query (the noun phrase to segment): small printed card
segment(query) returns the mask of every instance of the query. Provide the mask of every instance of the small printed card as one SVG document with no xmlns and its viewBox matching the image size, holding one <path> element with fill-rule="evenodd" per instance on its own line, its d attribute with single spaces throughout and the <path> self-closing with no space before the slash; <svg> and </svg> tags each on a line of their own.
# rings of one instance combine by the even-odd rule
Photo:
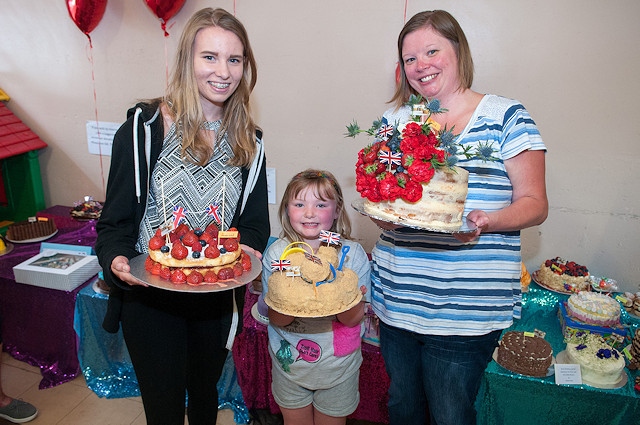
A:
<svg viewBox="0 0 640 425">
<path fill-rule="evenodd" d="M 555 384 L 562 384 L 579 385 L 583 383 L 582 382 L 580 367 L 578 364 L 557 364 L 557 362 L 554 366 L 555 372 Z"/>
</svg>

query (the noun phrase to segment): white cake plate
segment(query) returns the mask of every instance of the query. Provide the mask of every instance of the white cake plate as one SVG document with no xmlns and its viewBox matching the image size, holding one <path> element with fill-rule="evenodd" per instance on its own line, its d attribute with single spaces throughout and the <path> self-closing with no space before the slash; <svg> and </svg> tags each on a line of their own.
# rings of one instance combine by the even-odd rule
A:
<svg viewBox="0 0 640 425">
<path fill-rule="evenodd" d="M 461 233 L 459 234 L 473 233 L 477 230 L 477 226 L 465 217 L 462 221 L 463 223 L 459 229 L 443 229 L 421 226 L 401 221 L 395 221 L 372 214 L 365 211 L 364 206 L 365 199 L 359 198 L 351 203 L 352 207 L 361 214 L 374 219 L 405 227 L 426 231 L 439 233 L 452 234 Z"/>
</svg>

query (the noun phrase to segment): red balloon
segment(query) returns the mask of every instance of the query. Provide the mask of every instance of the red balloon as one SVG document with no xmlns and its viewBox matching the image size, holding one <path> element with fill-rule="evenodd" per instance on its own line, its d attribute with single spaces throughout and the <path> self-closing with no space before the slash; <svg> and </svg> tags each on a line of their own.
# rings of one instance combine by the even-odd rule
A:
<svg viewBox="0 0 640 425">
<path fill-rule="evenodd" d="M 170 35 L 166 32 L 166 23 L 181 9 L 185 2 L 185 0 L 144 0 L 147 5 L 151 10 L 161 21 L 161 26 L 166 36 Z"/>
<path fill-rule="evenodd" d="M 71 18 L 81 31 L 88 36 L 95 28 L 103 17 L 106 8 L 107 0 L 66 0 L 67 9 Z"/>
</svg>

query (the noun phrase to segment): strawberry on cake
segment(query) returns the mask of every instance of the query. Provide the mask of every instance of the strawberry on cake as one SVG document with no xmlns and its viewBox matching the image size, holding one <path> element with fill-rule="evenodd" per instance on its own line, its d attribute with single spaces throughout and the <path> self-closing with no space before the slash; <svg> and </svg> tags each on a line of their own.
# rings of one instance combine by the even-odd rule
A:
<svg viewBox="0 0 640 425">
<path fill-rule="evenodd" d="M 236 228 L 232 228 L 227 231 L 220 231 L 216 225 L 212 223 L 204 229 L 191 229 L 185 224 L 181 224 L 175 229 L 164 235 L 161 229 L 157 230 L 155 235 L 150 239 L 148 256 L 145 263 L 145 269 L 149 272 L 175 284 L 182 284 L 186 283 L 191 285 L 210 284 L 233 279 L 251 269 L 251 257 L 240 248 L 240 235 Z"/>
</svg>

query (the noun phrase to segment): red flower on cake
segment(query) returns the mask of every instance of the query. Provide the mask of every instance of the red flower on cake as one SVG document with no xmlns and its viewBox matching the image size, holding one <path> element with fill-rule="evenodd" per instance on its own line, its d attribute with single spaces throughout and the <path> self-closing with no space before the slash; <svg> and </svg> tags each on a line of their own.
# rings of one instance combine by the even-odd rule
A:
<svg viewBox="0 0 640 425">
<path fill-rule="evenodd" d="M 415 122 L 411 122 L 407 124 L 402 133 L 403 137 L 403 139 L 422 136 L 423 134 L 422 126 L 419 123 Z"/>
<path fill-rule="evenodd" d="M 375 137 L 375 141 L 360 151 L 356 165 L 356 189 L 363 197 L 375 202 L 401 198 L 409 202 L 417 202 L 422 197 L 422 184 L 428 184 L 438 168 L 447 167 L 452 168 L 457 162 L 459 154 L 467 158 L 478 158 L 484 160 L 495 160 L 492 156 L 494 151 L 490 145 L 479 144 L 475 152 L 456 143 L 452 131 L 445 128 L 441 130 L 439 125 L 431 119 L 431 115 L 444 112 L 437 99 L 423 101 L 422 97 L 411 95 L 408 104 L 413 108 L 412 120 L 405 124 L 389 123 L 384 119 L 375 121 L 369 130 L 361 130 L 356 122 L 348 126 L 346 136 L 353 137 L 363 132 Z"/>
</svg>

